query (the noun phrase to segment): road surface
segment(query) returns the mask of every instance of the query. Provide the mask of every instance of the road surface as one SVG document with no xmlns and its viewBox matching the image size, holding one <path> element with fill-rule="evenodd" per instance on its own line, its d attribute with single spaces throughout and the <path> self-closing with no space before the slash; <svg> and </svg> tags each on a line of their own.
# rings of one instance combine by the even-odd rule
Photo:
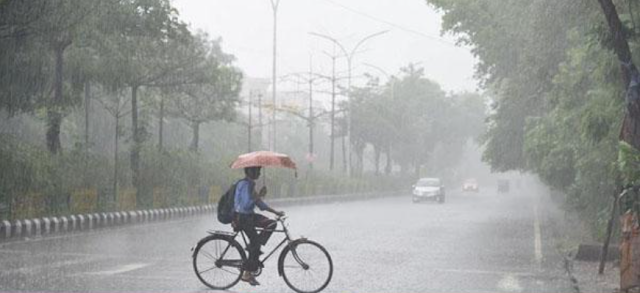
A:
<svg viewBox="0 0 640 293">
<path fill-rule="evenodd" d="M 429 203 L 411 204 L 410 195 L 365 201 L 286 207 L 289 226 L 294 235 L 303 235 L 324 245 L 331 254 L 334 262 L 334 278 L 324 292 L 572 292 L 562 266 L 562 259 L 555 250 L 554 242 L 547 229 L 546 207 L 537 195 L 523 194 L 514 189 L 509 195 L 497 195 L 494 189 L 475 193 L 449 192 L 446 204 Z M 107 229 L 98 231 L 0 243 L 0 292 L 211 292 L 195 277 L 191 264 L 190 248 L 211 229 L 226 229 L 212 215 L 167 222 Z M 268 261 L 262 275 L 258 278 L 262 285 L 254 288 L 241 281 L 231 292 L 292 292 L 278 276 L 275 258 Z M 280 235 L 274 235 L 270 244 L 275 244 Z"/>
</svg>

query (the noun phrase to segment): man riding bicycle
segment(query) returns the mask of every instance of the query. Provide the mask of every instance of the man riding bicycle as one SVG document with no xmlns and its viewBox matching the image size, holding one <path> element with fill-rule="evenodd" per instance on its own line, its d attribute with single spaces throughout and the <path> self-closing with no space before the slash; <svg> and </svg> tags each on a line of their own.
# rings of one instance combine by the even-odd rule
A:
<svg viewBox="0 0 640 293">
<path fill-rule="evenodd" d="M 270 236 L 277 225 L 277 222 L 253 211 L 256 206 L 261 210 L 265 210 L 279 216 L 285 215 L 282 211 L 276 211 L 266 204 L 262 199 L 266 195 L 267 191 L 266 187 L 262 187 L 259 192 L 255 192 L 255 181 L 260 177 L 261 167 L 248 167 L 244 169 L 246 177 L 236 184 L 234 209 L 235 213 L 235 218 L 233 224 L 237 230 L 244 231 L 249 239 L 248 249 L 249 253 L 248 261 L 244 265 L 244 273 L 241 280 L 247 282 L 253 286 L 260 285 L 252 273 L 259 269 L 259 255 L 261 254 L 260 247 L 266 244 Z M 256 226 L 265 229 L 259 234 L 257 233 Z"/>
</svg>

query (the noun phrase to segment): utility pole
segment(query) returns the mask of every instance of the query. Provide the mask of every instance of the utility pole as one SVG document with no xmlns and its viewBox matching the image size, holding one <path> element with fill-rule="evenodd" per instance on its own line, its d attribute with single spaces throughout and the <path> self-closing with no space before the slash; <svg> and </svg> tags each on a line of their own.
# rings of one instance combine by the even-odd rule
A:
<svg viewBox="0 0 640 293">
<path fill-rule="evenodd" d="M 275 110 L 277 106 L 276 101 L 277 91 L 276 80 L 277 72 L 276 68 L 277 48 L 277 13 L 280 0 L 270 0 L 272 8 L 273 16 L 273 38 L 272 75 L 272 99 L 274 110 L 272 116 L 272 141 L 271 150 L 276 152 L 276 112 Z"/>
<path fill-rule="evenodd" d="M 336 94 L 336 84 L 335 67 L 336 55 L 331 56 L 332 62 L 332 68 L 331 85 L 332 89 L 331 94 L 331 114 L 330 118 L 331 122 L 330 137 L 331 144 L 330 149 L 330 170 L 334 170 L 335 150 L 335 116 Z"/>
<path fill-rule="evenodd" d="M 258 124 L 260 128 L 260 134 L 259 139 L 260 137 L 259 144 L 261 150 L 263 146 L 263 132 L 262 109 L 262 93 L 258 93 Z"/>
<path fill-rule="evenodd" d="M 253 90 L 249 92 L 248 112 L 248 152 L 252 152 L 252 134 L 253 130 L 252 119 L 252 111 L 253 103 L 252 105 Z"/>
<path fill-rule="evenodd" d="M 310 56 L 310 64 L 309 79 L 308 83 L 309 87 L 309 117 L 311 118 L 309 121 L 309 169 L 311 170 L 313 169 L 314 151 L 314 142 L 313 137 L 315 122 L 313 108 L 313 84 L 314 80 L 313 73 L 312 60 Z"/>
</svg>

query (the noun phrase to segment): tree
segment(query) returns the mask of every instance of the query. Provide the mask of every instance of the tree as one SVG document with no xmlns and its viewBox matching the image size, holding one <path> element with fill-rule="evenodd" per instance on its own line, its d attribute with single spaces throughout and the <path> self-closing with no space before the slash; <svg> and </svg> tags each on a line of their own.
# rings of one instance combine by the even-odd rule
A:
<svg viewBox="0 0 640 293">
<path fill-rule="evenodd" d="M 135 187 L 139 187 L 140 159 L 140 152 L 147 136 L 145 128 L 139 121 L 140 114 L 138 94 L 141 87 L 167 87 L 199 82 L 202 77 L 197 76 L 200 58 L 193 58 L 194 54 L 191 50 L 200 48 L 192 45 L 195 39 L 184 23 L 179 20 L 177 11 L 173 8 L 168 0 L 134 0 L 121 3 L 113 14 L 113 28 L 116 33 L 103 43 L 109 57 L 103 65 L 103 69 L 108 73 L 112 83 L 124 85 L 130 89 L 131 97 L 132 140 L 130 157 L 132 173 L 132 182 Z"/>
<path fill-rule="evenodd" d="M 564 60 L 567 47 L 567 29 L 576 26 L 585 20 L 580 15 L 587 15 L 592 6 L 582 1 L 561 1 L 543 0 L 505 3 L 488 0 L 474 1 L 428 0 L 427 2 L 444 13 L 442 31 L 457 35 L 459 44 L 472 47 L 472 52 L 478 59 L 476 75 L 481 81 L 481 85 L 493 91 L 495 99 L 493 113 L 490 117 L 489 130 L 483 141 L 486 146 L 483 158 L 497 171 L 503 171 L 527 168 L 523 152 L 525 122 L 527 117 L 540 115 L 544 110 L 544 95 L 553 85 L 550 78 L 558 71 L 558 64 Z"/>
<path fill-rule="evenodd" d="M 47 54 L 42 54 L 46 49 L 42 42 L 37 41 L 36 31 L 42 18 L 47 14 L 48 1 L 26 1 L 8 0 L 0 2 L 0 108 L 11 114 L 18 112 L 30 112 L 35 109 L 37 101 L 47 94 L 49 72 L 44 69 L 49 67 L 49 59 Z"/>
<path fill-rule="evenodd" d="M 130 114 L 130 110 L 126 106 L 128 102 L 126 95 L 123 90 L 115 88 L 117 89 L 107 92 L 107 99 L 98 99 L 104 108 L 115 120 L 114 135 L 114 171 L 112 185 L 114 197 L 117 199 L 118 193 L 119 163 L 118 165 L 119 155 L 119 139 L 122 135 L 123 131 L 121 124 L 121 119 Z"/>
<path fill-rule="evenodd" d="M 203 62 L 203 76 L 206 76 L 206 82 L 190 84 L 181 86 L 178 94 L 170 101 L 175 112 L 175 116 L 185 119 L 192 128 L 193 136 L 190 148 L 194 153 L 198 151 L 200 125 L 207 122 L 215 120 L 225 120 L 230 121 L 235 118 L 234 109 L 239 100 L 238 99 L 241 88 L 242 78 L 241 72 L 232 65 L 234 57 L 223 52 L 220 47 L 220 40 L 212 41 L 202 39 L 202 44 L 206 49 L 206 56 Z"/>
<path fill-rule="evenodd" d="M 612 33 L 604 19 L 611 21 L 611 5 L 603 10 L 603 4 L 612 4 L 612 1 L 558 1 L 542 0 L 519 2 L 428 0 L 444 13 L 443 31 L 459 36 L 460 43 L 470 46 L 479 61 L 477 73 L 492 100 L 493 107 L 488 122 L 488 129 L 482 138 L 485 148 L 483 157 L 495 171 L 522 170 L 535 172 L 546 184 L 565 193 L 569 204 L 589 219 L 596 235 L 601 235 L 604 211 L 608 209 L 608 195 L 616 192 L 619 175 L 616 165 L 620 117 L 624 112 L 623 100 L 616 98 L 622 96 L 620 60 L 625 62 L 631 57 L 615 58 L 614 52 L 620 47 L 620 36 L 629 37 L 629 55 L 638 47 L 634 16 L 638 13 L 638 7 L 622 5 L 618 7 L 620 21 L 614 24 L 618 29 Z"/>
<path fill-rule="evenodd" d="M 104 8 L 103 1 L 90 0 L 81 2 L 66 0 L 53 0 L 30 3 L 12 0 L 0 3 L 0 15 L 7 16 L 6 20 L 0 23 L 0 37 L 5 41 L 0 59 L 4 68 L 11 70 L 0 75 L 0 82 L 7 85 L 0 95 L 0 100 L 8 101 L 3 105 L 11 112 L 16 110 L 29 111 L 40 105 L 46 109 L 47 117 L 46 146 L 50 152 L 56 154 L 61 151 L 60 128 L 68 107 L 74 103 L 72 90 L 77 89 L 80 80 L 79 75 L 70 74 L 65 68 L 65 53 L 77 40 L 86 38 L 88 31 L 92 30 L 97 22 L 96 12 Z M 69 90 L 65 90 L 65 84 L 70 85 Z M 51 85 L 51 92 L 47 90 Z"/>
</svg>

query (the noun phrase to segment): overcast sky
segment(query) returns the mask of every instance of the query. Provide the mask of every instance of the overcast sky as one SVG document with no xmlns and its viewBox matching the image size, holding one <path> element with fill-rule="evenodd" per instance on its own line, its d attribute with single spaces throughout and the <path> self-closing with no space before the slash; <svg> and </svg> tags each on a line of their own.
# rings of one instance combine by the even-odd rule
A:
<svg viewBox="0 0 640 293">
<path fill-rule="evenodd" d="M 314 72 L 330 73 L 330 60 L 322 51 L 332 52 L 333 47 L 329 41 L 310 35 L 310 31 L 329 35 L 339 40 L 347 49 L 351 49 L 360 39 L 370 34 L 385 30 L 390 32 L 364 42 L 354 60 L 354 75 L 360 75 L 366 71 L 386 79 L 382 73 L 363 64 L 373 64 L 394 75 L 400 68 L 412 62 L 424 67 L 426 76 L 440 83 L 446 91 L 474 91 L 478 86 L 473 77 L 474 58 L 467 48 L 454 47 L 451 36 L 440 37 L 441 16 L 422 0 L 280 0 L 278 15 L 278 75 L 308 71 L 311 56 Z M 237 58 L 237 65 L 250 77 L 271 77 L 272 33 L 273 18 L 270 0 L 173 0 L 183 19 L 197 29 L 202 29 L 214 37 L 222 37 L 224 51 L 234 54 Z M 338 70 L 346 70 L 346 63 L 344 59 L 337 64 Z"/>
</svg>

